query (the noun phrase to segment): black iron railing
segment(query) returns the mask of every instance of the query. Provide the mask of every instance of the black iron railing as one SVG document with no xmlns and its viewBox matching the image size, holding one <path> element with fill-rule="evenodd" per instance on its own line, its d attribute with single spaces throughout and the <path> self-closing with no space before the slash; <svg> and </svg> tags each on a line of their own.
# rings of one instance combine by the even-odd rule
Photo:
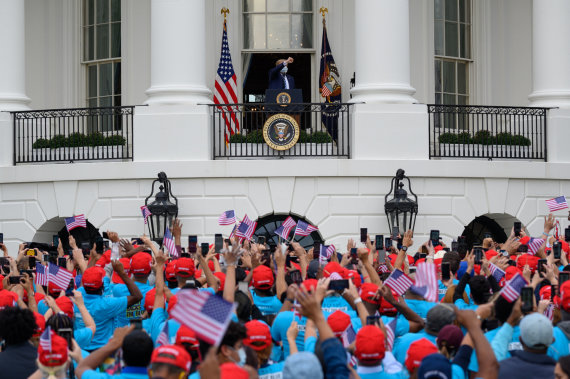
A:
<svg viewBox="0 0 570 379">
<path fill-rule="evenodd" d="M 464 105 L 448 105 L 428 104 L 430 138 L 429 136 L 430 158 L 466 158 L 503 159 L 547 160 L 546 133 L 547 108 L 515 107 L 478 106 Z"/>
<path fill-rule="evenodd" d="M 132 160 L 133 154 L 133 122 L 134 106 L 123 106 L 119 107 L 83 108 L 23 111 L 19 112 L 13 112 L 14 134 L 14 164 L 52 162 L 96 161 L 101 160 Z"/>
<path fill-rule="evenodd" d="M 281 105 L 260 103 L 250 103 L 246 104 L 228 104 L 212 105 L 211 110 L 213 130 L 213 159 L 276 158 L 323 157 L 350 158 L 350 109 L 352 104 L 345 103 L 337 104 L 310 103 Z M 279 127 L 284 141 L 287 141 L 287 136 L 294 131 L 289 130 L 290 124 L 282 124 L 274 123 L 269 127 L 268 119 L 274 116 L 279 117 L 283 116 L 297 124 L 299 137 L 296 143 L 284 150 L 278 150 L 268 144 L 264 135 L 264 126 L 267 122 L 266 133 L 276 134 Z"/>
</svg>

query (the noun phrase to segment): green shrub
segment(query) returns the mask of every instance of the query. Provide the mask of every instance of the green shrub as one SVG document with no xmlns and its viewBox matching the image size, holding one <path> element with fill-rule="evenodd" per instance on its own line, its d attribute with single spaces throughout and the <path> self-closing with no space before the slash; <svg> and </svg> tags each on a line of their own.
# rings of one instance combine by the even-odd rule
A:
<svg viewBox="0 0 570 379">
<path fill-rule="evenodd" d="M 87 136 L 87 145 L 90 146 L 102 146 L 106 145 L 106 137 L 102 134 L 97 132 L 91 134 Z"/>
<path fill-rule="evenodd" d="M 74 133 L 67 137 L 66 146 L 69 147 L 74 147 L 83 146 L 87 145 L 87 138 L 84 134 L 80 133 Z"/>
<path fill-rule="evenodd" d="M 310 140 L 311 136 L 304 130 L 300 130 L 299 139 L 298 138 L 298 143 L 308 143 Z"/>
<path fill-rule="evenodd" d="M 498 133 L 495 137 L 489 131 L 483 130 L 476 133 L 472 138 L 468 132 L 464 132 L 456 134 L 452 133 L 442 133 L 439 137 L 439 142 L 444 143 L 453 144 L 451 143 L 466 144 L 497 145 L 527 146 L 531 146 L 531 140 L 528 138 L 521 135 L 513 135 L 507 132 Z"/>
<path fill-rule="evenodd" d="M 55 148 L 65 147 L 67 143 L 67 138 L 63 135 L 55 135 L 50 141 L 50 148 L 54 149 Z"/>
<path fill-rule="evenodd" d="M 531 144 L 531 140 L 528 138 L 521 135 L 513 135 L 513 141 L 512 145 L 523 146 L 530 146 Z"/>
<path fill-rule="evenodd" d="M 490 145 L 495 144 L 495 138 L 490 134 L 492 133 L 486 130 L 481 130 L 477 132 L 473 138 L 473 143 L 478 144 L 486 145 Z"/>
<path fill-rule="evenodd" d="M 35 141 L 32 146 L 34 149 L 49 148 L 50 146 L 50 141 L 46 139 L 39 139 Z"/>
<path fill-rule="evenodd" d="M 230 136 L 229 143 L 245 143 L 247 139 L 246 136 L 240 133 L 236 133 Z"/>
<path fill-rule="evenodd" d="M 468 144 L 472 143 L 472 139 L 470 133 L 468 132 L 464 132 L 457 134 L 457 142 L 455 143 L 464 144 Z"/>
<path fill-rule="evenodd" d="M 49 148 L 54 149 L 64 147 L 100 146 L 124 146 L 127 140 L 121 135 L 111 135 L 107 137 L 101 133 L 97 132 L 87 135 L 80 133 L 74 133 L 67 137 L 63 135 L 55 135 L 51 140 L 43 139 L 38 139 L 33 143 L 32 147 L 36 149 L 45 148 Z"/>
<path fill-rule="evenodd" d="M 125 145 L 126 141 L 126 140 L 123 136 L 119 135 L 112 135 L 105 138 L 105 145 L 108 146 L 121 146 Z"/>
<path fill-rule="evenodd" d="M 326 132 L 322 131 L 318 131 L 314 133 L 309 137 L 309 142 L 314 143 L 320 144 L 324 143 L 328 143 L 332 142 L 332 137 Z"/>
<path fill-rule="evenodd" d="M 259 130 L 252 131 L 247 134 L 246 138 L 246 142 L 251 143 L 264 143 L 263 132 L 260 128 Z"/>
<path fill-rule="evenodd" d="M 453 133 L 442 133 L 439 137 L 439 142 L 441 143 L 445 143 L 450 144 L 457 143 L 457 135 Z"/>
</svg>

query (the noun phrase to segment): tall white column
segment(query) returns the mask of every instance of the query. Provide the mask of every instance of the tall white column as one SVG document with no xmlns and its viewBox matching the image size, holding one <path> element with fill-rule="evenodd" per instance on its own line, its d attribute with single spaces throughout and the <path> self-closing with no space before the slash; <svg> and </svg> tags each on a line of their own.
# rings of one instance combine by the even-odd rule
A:
<svg viewBox="0 0 570 379">
<path fill-rule="evenodd" d="M 355 5 L 355 68 L 356 86 L 350 91 L 353 95 L 352 102 L 380 103 L 412 103 L 417 102 L 412 96 L 416 90 L 410 86 L 410 44 L 409 21 L 409 0 L 356 0 Z"/>
<path fill-rule="evenodd" d="M 206 27 L 205 0 L 151 0 L 151 86 L 146 92 L 148 96 L 147 104 L 180 104 L 192 105 L 211 102 L 209 97 L 211 93 L 206 84 Z"/>
<path fill-rule="evenodd" d="M 533 92 L 528 96 L 532 106 L 551 107 L 570 108 L 570 0 L 533 0 L 532 27 L 532 53 L 533 75 Z"/>
<path fill-rule="evenodd" d="M 0 3 L 0 48 L 2 52 L 0 60 L 0 111 L 13 111 L 30 109 L 27 105 L 31 100 L 25 95 L 25 4 L 24 0 L 2 0 Z"/>
</svg>

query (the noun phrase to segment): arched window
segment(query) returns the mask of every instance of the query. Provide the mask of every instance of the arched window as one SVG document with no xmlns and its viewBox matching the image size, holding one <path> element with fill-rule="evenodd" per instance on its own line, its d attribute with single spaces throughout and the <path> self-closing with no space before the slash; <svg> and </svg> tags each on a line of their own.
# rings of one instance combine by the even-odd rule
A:
<svg viewBox="0 0 570 379">
<path fill-rule="evenodd" d="M 265 236 L 267 243 L 272 246 L 279 244 L 279 236 L 275 234 L 275 231 L 289 215 L 287 214 L 274 214 L 262 217 L 257 220 L 257 228 L 255 234 L 256 237 Z M 324 241 L 319 232 L 316 231 L 307 236 L 302 237 L 297 235 L 294 240 L 302 245 L 307 250 L 313 247 L 315 242 L 323 243 Z M 301 220 L 310 224 L 311 222 L 303 218 L 291 215 L 295 221 Z M 288 237 L 291 239 L 294 232 L 294 228 Z"/>
</svg>

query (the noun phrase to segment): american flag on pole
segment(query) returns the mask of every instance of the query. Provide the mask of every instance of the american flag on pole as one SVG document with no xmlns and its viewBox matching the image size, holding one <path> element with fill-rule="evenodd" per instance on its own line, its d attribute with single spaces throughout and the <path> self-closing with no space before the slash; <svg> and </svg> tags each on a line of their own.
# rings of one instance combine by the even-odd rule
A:
<svg viewBox="0 0 570 379">
<path fill-rule="evenodd" d="M 36 285 L 47 286 L 48 286 L 48 275 L 46 271 L 46 267 L 41 264 L 42 263 L 36 262 L 36 274 L 35 281 Z"/>
<path fill-rule="evenodd" d="M 165 324 L 157 338 L 157 346 L 165 345 L 169 345 L 169 333 L 168 320 L 166 320 Z"/>
<path fill-rule="evenodd" d="M 554 306 L 553 304 L 549 304 L 545 310 L 544 310 L 543 314 L 550 319 L 551 322 L 553 320 L 554 312 Z"/>
<path fill-rule="evenodd" d="M 497 282 L 498 283 L 505 275 L 505 271 L 504 271 L 494 264 L 490 262 L 489 267 L 489 271 L 490 271 L 492 276 L 494 277 Z"/>
<path fill-rule="evenodd" d="M 226 20 L 224 20 L 220 59 L 218 69 L 216 74 L 214 95 L 213 99 L 215 104 L 237 104 L 237 84 L 236 75 L 233 68 L 227 35 L 227 29 Z M 224 121 L 225 127 L 225 143 L 229 143 L 230 136 L 240 131 L 238 116 L 236 113 L 238 106 L 231 105 L 229 106 L 217 107 Z"/>
<path fill-rule="evenodd" d="M 49 327 L 48 325 L 40 337 L 39 343 L 43 350 L 47 350 L 51 352 L 52 350 L 51 329 L 50 325 Z"/>
<path fill-rule="evenodd" d="M 257 223 L 249 219 L 247 215 L 245 215 L 242 221 L 239 226 L 235 232 L 235 236 L 241 237 L 245 239 L 250 240 L 255 232 L 255 230 Z"/>
<path fill-rule="evenodd" d="M 164 246 L 168 249 L 170 256 L 178 258 L 179 256 L 174 239 L 174 238 L 170 230 L 167 225 L 165 232 L 163 240 L 163 246 Z"/>
<path fill-rule="evenodd" d="M 59 288 L 66 289 L 70 286 L 70 282 L 73 278 L 73 274 L 69 271 L 50 262 L 48 265 L 48 271 L 49 273 L 48 278 L 48 282 L 53 283 Z"/>
<path fill-rule="evenodd" d="M 568 208 L 568 204 L 565 198 L 565 196 L 560 196 L 558 197 L 546 200 L 546 203 L 548 207 L 550 212 L 552 212 Z"/>
<path fill-rule="evenodd" d="M 349 346 L 355 341 L 356 337 L 356 333 L 351 323 L 347 328 L 344 332 L 342 332 L 341 338 L 343 345 L 343 347 L 347 348 Z M 357 358 L 355 357 L 351 354 L 347 352 L 347 359 L 349 363 L 351 366 L 355 366 L 358 362 L 357 363 Z"/>
<path fill-rule="evenodd" d="M 234 225 L 234 226 L 231 233 L 230 232 L 229 239 L 232 239 L 235 235 L 235 233 L 237 229 L 238 225 Z"/>
<path fill-rule="evenodd" d="M 403 272 L 399 269 L 395 269 L 389 277 L 385 280 L 384 284 L 393 290 L 399 295 L 402 296 L 414 282 Z"/>
<path fill-rule="evenodd" d="M 318 229 L 318 228 L 305 222 L 301 220 L 299 220 L 296 227 L 294 234 L 295 235 L 303 236 L 307 236 Z"/>
<path fill-rule="evenodd" d="M 300 321 L 302 317 L 299 311 L 299 305 L 296 299 L 295 298 L 293 305 L 292 310 L 293 308 L 293 321 L 297 321 L 298 322 Z"/>
<path fill-rule="evenodd" d="M 289 216 L 275 231 L 275 233 L 281 237 L 282 239 L 287 240 L 290 233 L 291 229 L 297 225 L 297 223 L 293 220 L 291 216 Z"/>
<path fill-rule="evenodd" d="M 528 243 L 528 250 L 529 254 L 536 255 L 536 254 L 538 251 L 546 241 L 540 238 L 531 238 L 529 242 Z"/>
<path fill-rule="evenodd" d="M 177 305 L 172 310 L 170 316 L 174 319 L 195 331 L 198 337 L 210 344 L 217 346 L 223 337 L 231 319 L 231 316 L 235 309 L 235 305 L 218 296 L 213 295 L 208 292 L 202 292 L 187 289 L 179 291 L 177 295 L 178 299 Z"/>
<path fill-rule="evenodd" d="M 151 213 L 147 206 L 145 205 L 140 207 L 142 214 L 142 215 L 144 219 L 144 223 L 147 224 L 148 218 L 151 214 Z"/>
<path fill-rule="evenodd" d="M 527 282 L 525 278 L 518 272 L 510 281 L 508 281 L 499 294 L 509 302 L 515 302 L 520 295 L 522 288 L 526 286 Z"/>
<path fill-rule="evenodd" d="M 219 225 L 229 225 L 234 224 L 236 223 L 236 219 L 234 210 L 230 210 L 223 212 L 220 216 L 218 220 Z"/>
<path fill-rule="evenodd" d="M 335 246 L 331 244 L 331 245 L 328 246 L 324 245 L 320 245 L 319 260 L 320 264 L 326 264 L 328 260 L 332 255 L 335 251 Z"/>
<path fill-rule="evenodd" d="M 72 216 L 74 217 L 65 218 L 65 222 L 68 232 L 74 229 L 74 228 L 81 227 L 86 228 L 86 220 L 84 214 L 80 214 L 82 215 Z"/>
<path fill-rule="evenodd" d="M 438 285 L 436 273 L 436 268 L 434 263 L 421 262 L 417 264 L 417 268 L 415 278 L 415 284 L 411 286 L 411 291 L 423 297 L 428 301 L 432 302 L 436 302 L 438 298 Z"/>
<path fill-rule="evenodd" d="M 394 319 L 387 324 L 385 329 L 386 329 L 387 338 L 387 343 L 386 350 L 391 351 L 392 351 L 394 343 L 396 330 L 397 322 L 397 317 L 395 317 Z"/>
</svg>

